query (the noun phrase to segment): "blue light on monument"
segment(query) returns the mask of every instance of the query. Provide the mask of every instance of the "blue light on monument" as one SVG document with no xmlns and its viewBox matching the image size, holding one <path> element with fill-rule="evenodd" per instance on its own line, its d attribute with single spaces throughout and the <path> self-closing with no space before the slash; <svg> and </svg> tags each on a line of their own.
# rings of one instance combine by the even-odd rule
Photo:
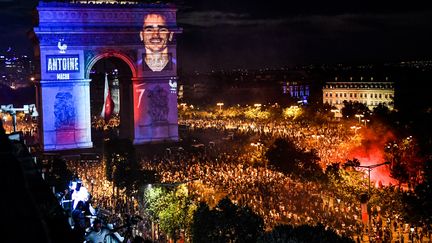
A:
<svg viewBox="0 0 432 243">
<path fill-rule="evenodd" d="M 129 137 L 136 144 L 158 141 L 178 140 L 177 85 L 176 34 L 181 32 L 176 23 L 176 10 L 170 4 L 130 4 L 124 5 L 51 2 L 39 2 L 37 8 L 38 26 L 34 27 L 31 38 L 35 44 L 35 56 L 40 57 L 40 72 L 37 79 L 38 105 L 41 109 L 40 130 L 42 134 L 40 143 L 45 151 L 84 148 L 92 147 L 90 105 L 90 69 L 101 59 L 111 57 L 119 58 L 128 65 L 132 73 L 130 91 L 133 104 L 130 104 L 130 121 L 125 123 L 131 126 Z"/>
</svg>

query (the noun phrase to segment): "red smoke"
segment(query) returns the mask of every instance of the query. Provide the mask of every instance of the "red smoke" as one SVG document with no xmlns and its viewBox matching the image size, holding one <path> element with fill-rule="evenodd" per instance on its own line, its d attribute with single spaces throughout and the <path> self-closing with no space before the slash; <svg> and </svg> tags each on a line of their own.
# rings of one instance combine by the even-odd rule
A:
<svg viewBox="0 0 432 243">
<path fill-rule="evenodd" d="M 362 138 L 361 145 L 352 149 L 348 154 L 348 158 L 352 159 L 355 158 L 359 159 L 361 165 L 368 165 L 379 164 L 385 162 L 384 157 L 384 148 L 386 143 L 391 140 L 394 140 L 395 138 L 394 134 L 390 131 L 386 129 L 381 127 L 376 126 L 369 128 L 363 127 L 360 129 Z M 389 185 L 389 183 L 393 184 L 393 185 L 397 184 L 397 180 L 390 177 L 390 171 L 388 165 L 384 165 L 372 169 L 371 174 L 371 186 L 375 183 L 376 187 L 380 182 L 384 185 Z"/>
</svg>

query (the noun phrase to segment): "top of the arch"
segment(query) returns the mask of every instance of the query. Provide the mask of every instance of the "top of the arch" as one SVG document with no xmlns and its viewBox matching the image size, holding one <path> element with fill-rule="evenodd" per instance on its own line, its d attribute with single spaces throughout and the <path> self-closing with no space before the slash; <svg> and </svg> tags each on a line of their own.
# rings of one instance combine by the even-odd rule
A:
<svg viewBox="0 0 432 243">
<path fill-rule="evenodd" d="M 107 0 L 101 1 L 96 0 L 78 1 L 74 1 L 72 0 L 68 2 L 62 1 L 63 2 L 50 1 L 44 2 L 46 1 L 41 1 L 39 2 L 39 6 L 65 7 L 70 6 L 79 6 L 83 7 L 96 6 L 111 7 L 115 8 L 119 6 L 131 6 L 143 8 L 175 8 L 175 5 L 171 3 L 142 3 L 135 1 L 118 1 L 114 0 L 108 1 Z"/>
</svg>

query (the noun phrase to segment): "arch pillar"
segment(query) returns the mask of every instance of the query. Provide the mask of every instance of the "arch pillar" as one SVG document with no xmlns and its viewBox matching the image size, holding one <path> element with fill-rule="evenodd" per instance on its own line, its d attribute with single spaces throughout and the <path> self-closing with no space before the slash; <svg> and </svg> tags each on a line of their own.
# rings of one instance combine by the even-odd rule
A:
<svg viewBox="0 0 432 243">
<path fill-rule="evenodd" d="M 91 148 L 93 145 L 91 138 L 90 99 L 89 85 L 91 80 L 87 79 L 78 79 L 59 82 L 41 80 L 38 88 L 39 96 L 38 94 L 39 102 L 38 103 L 42 105 L 41 109 L 43 119 L 40 121 L 43 133 L 41 139 L 45 151 L 84 148 Z"/>
<path fill-rule="evenodd" d="M 139 144 L 151 142 L 172 141 L 178 141 L 178 123 L 177 100 L 176 88 L 170 86 L 170 83 L 176 82 L 176 77 L 141 77 L 133 79 L 134 113 L 134 144 Z"/>
</svg>

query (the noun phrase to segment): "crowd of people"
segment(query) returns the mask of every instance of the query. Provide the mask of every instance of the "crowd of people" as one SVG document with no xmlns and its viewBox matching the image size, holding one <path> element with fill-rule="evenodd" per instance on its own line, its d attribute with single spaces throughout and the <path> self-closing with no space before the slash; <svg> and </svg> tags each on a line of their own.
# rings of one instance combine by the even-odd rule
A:
<svg viewBox="0 0 432 243">
<path fill-rule="evenodd" d="M 252 136 L 257 135 L 263 138 L 274 138 L 279 137 L 284 138 L 288 138 L 297 144 L 300 148 L 314 149 L 321 160 L 322 167 L 324 167 L 336 161 L 340 162 L 345 160 L 349 150 L 359 142 L 357 134 L 343 123 L 329 121 L 321 124 L 312 124 L 305 122 L 282 121 L 266 122 L 261 122 L 244 119 L 231 119 L 223 120 L 201 119 L 188 119 L 184 120 L 180 120 L 179 124 L 187 126 L 191 130 L 202 130 L 215 129 L 224 132 L 230 131 L 240 135 L 244 134 Z"/>
<path fill-rule="evenodd" d="M 74 236 L 82 241 L 86 240 L 89 242 L 99 242 L 98 239 L 102 239 L 109 235 L 113 235 L 118 239 L 124 239 L 127 234 L 129 238 L 144 239 L 143 233 L 148 232 L 144 228 L 144 222 L 139 221 L 131 223 L 135 216 L 141 214 L 136 199 L 129 199 L 124 190 L 116 190 L 112 182 L 108 180 L 105 175 L 105 164 L 100 162 L 84 162 L 77 160 L 68 160 L 67 163 L 69 169 L 74 172 L 76 178 L 75 180 L 79 182 L 77 191 L 76 182 L 72 181 L 70 186 L 65 191 L 61 200 L 63 206 L 70 214 L 71 218 L 70 223 L 73 228 Z M 71 204 L 63 203 L 71 201 Z"/>
<path fill-rule="evenodd" d="M 251 140 L 265 142 L 277 137 L 288 138 L 295 142 L 300 148 L 315 149 L 321 160 L 323 168 L 332 162 L 345 160 L 347 152 L 352 146 L 357 146 L 359 141 L 358 136 L 353 130 L 340 123 L 325 122 L 322 126 L 292 122 L 261 124 L 256 122 L 239 121 L 183 120 L 179 123 L 188 127 L 187 136 L 208 137 L 199 141 L 194 140 L 189 144 L 200 143 L 204 146 L 193 146 L 169 149 L 162 153 L 141 152 L 141 169 L 157 171 L 163 183 L 187 182 L 190 194 L 198 201 L 205 201 L 211 206 L 215 206 L 221 198 L 227 196 L 236 204 L 249 207 L 264 219 L 267 231 L 281 223 L 296 225 L 309 224 L 314 225 L 320 223 L 342 235 L 361 241 L 370 236 L 385 241 L 392 239 L 401 242 L 410 230 L 401 220 L 393 216 L 386 217 L 377 212 L 371 215 L 371 228 L 362 220 L 360 203 L 344 201 L 336 197 L 333 192 L 320 183 L 300 181 L 285 175 L 264 164 L 254 163 L 264 158 L 261 150 L 250 145 Z M 116 189 L 106 177 L 104 163 L 84 163 L 72 161 L 68 163 L 70 169 L 77 173 L 92 194 L 92 204 L 107 215 L 106 221 L 119 225 L 123 223 L 122 215 L 144 215 L 137 199 L 128 197 L 125 191 Z M 151 230 L 146 222 L 135 227 L 134 235 L 148 238 Z M 426 237 L 425 231 L 416 228 L 415 232 L 424 232 L 419 238 Z"/>
<path fill-rule="evenodd" d="M 267 230 L 280 223 L 286 223 L 294 225 L 322 223 L 329 227 L 336 229 L 339 233 L 351 236 L 360 231 L 362 227 L 359 223 L 360 207 L 346 203 L 336 203 L 331 194 L 325 192 L 321 186 L 315 183 L 305 183 L 291 179 L 281 173 L 262 166 L 255 166 L 250 163 L 249 156 L 239 151 L 231 153 L 214 153 L 215 146 L 209 150 L 198 152 L 182 152 L 188 154 L 165 156 L 148 160 L 144 159 L 142 163 L 143 169 L 154 170 L 161 174 L 163 182 L 170 183 L 185 181 L 189 181 L 190 192 L 200 201 L 205 201 L 210 205 L 215 205 L 222 197 L 227 196 L 236 204 L 249 207 L 264 219 Z"/>
</svg>

